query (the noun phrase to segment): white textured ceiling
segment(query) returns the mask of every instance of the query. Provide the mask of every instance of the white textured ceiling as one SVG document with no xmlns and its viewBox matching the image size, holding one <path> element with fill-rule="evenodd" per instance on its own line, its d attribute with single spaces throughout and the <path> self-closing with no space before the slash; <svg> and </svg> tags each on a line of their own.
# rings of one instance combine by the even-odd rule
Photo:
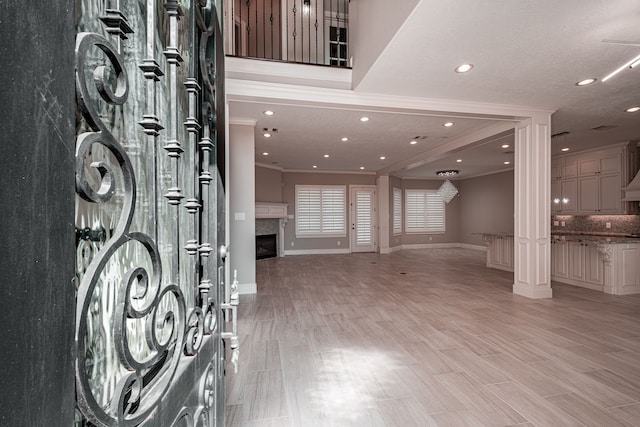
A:
<svg viewBox="0 0 640 427">
<path fill-rule="evenodd" d="M 444 8 L 441 1 L 421 0 L 370 68 L 354 88 L 356 94 L 372 94 L 525 106 L 556 110 L 552 117 L 552 133 L 571 132 L 559 142 L 575 151 L 625 141 L 640 140 L 640 113 L 630 114 L 623 110 L 640 103 L 640 67 L 625 70 L 608 81 L 585 87 L 576 87 L 575 82 L 588 77 L 602 78 L 640 53 L 638 45 L 604 43 L 602 39 L 619 40 L 640 44 L 640 0 L 472 0 L 448 0 Z M 358 111 L 357 107 L 309 105 L 264 99 L 230 101 L 230 118 L 256 120 L 256 161 L 290 170 L 310 170 L 317 164 L 318 170 L 359 171 L 362 165 L 366 171 L 382 171 L 408 177 L 432 177 L 435 169 L 460 168 L 462 177 L 503 170 L 512 149 L 501 149 L 500 145 L 513 139 L 509 134 L 479 142 L 446 155 L 441 153 L 407 167 L 407 159 L 433 152 L 434 148 L 494 124 L 490 117 L 471 118 L 445 114 L 423 114 L 418 111 Z M 464 62 L 474 63 L 474 69 L 466 74 L 456 74 L 452 69 Z M 271 139 L 261 137 L 263 127 L 279 129 Z M 266 109 L 273 109 L 277 114 L 270 118 L 261 114 Z M 372 119 L 367 123 L 359 123 L 358 118 L 366 114 Z M 425 137 L 416 145 L 408 145 L 415 136 Z M 448 119 L 456 123 L 452 128 L 441 127 Z M 591 130 L 599 126 L 612 126 L 610 130 Z M 342 135 L 350 139 L 346 144 L 340 141 Z M 382 23 L 371 23 L 373 29 Z"/>
</svg>

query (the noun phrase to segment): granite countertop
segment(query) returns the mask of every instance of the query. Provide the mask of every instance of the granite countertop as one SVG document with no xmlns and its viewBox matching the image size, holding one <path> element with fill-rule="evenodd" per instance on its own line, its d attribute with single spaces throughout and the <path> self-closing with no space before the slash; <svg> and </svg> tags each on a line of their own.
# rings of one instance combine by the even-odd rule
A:
<svg viewBox="0 0 640 427">
<path fill-rule="evenodd" d="M 552 240 L 557 241 L 579 242 L 589 244 L 618 243 L 640 243 L 640 234 L 615 233 L 597 232 L 563 231 L 552 231 L 551 236 Z M 479 232 L 470 234 L 501 238 L 514 236 L 513 232 L 486 232 L 484 233 Z"/>
<path fill-rule="evenodd" d="M 514 233 L 512 232 L 475 232 L 470 234 L 475 235 L 488 236 L 495 237 L 514 237 Z"/>
<path fill-rule="evenodd" d="M 616 243 L 640 243 L 640 235 L 633 234 L 619 233 L 593 232 L 565 231 L 552 231 L 551 235 L 553 240 L 569 241 L 576 242 L 581 242 L 589 244 Z"/>
</svg>

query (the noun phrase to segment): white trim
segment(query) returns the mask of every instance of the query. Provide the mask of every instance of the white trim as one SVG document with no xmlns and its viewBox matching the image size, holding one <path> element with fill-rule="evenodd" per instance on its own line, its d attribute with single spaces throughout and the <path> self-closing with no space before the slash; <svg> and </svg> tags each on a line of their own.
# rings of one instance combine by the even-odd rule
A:
<svg viewBox="0 0 640 427">
<path fill-rule="evenodd" d="M 467 249 L 482 251 L 486 252 L 487 251 L 487 247 L 482 245 L 477 245 L 460 243 L 459 245 L 461 245 L 459 247 Z"/>
<path fill-rule="evenodd" d="M 255 283 L 240 283 L 242 284 L 238 284 L 238 293 L 241 294 L 256 294 L 257 292 L 257 284 Z"/>
<path fill-rule="evenodd" d="M 277 170 L 281 172 L 285 171 L 284 170 L 282 167 L 266 164 L 260 162 L 256 162 L 253 164 L 257 167 L 267 168 L 270 169 Z"/>
<path fill-rule="evenodd" d="M 269 98 L 272 105 L 279 100 L 290 105 L 307 105 L 322 104 L 340 109 L 348 108 L 373 112 L 392 112 L 412 114 L 420 114 L 439 117 L 472 117 L 498 121 L 507 121 L 513 123 L 536 114 L 552 114 L 556 110 L 538 107 L 453 100 L 356 92 L 351 90 L 256 81 L 242 80 L 233 76 L 232 67 L 229 67 L 231 57 L 227 57 L 225 62 L 226 68 L 225 90 L 229 101 L 249 100 L 254 102 Z M 268 61 L 254 61 L 257 63 L 255 72 L 257 76 L 267 74 L 263 68 L 276 63 Z M 328 68 L 324 67 L 310 66 L 309 70 Z M 300 77 L 301 72 L 298 68 L 295 72 L 295 77 Z"/>
<path fill-rule="evenodd" d="M 348 68 L 328 67 L 323 67 L 307 64 L 296 64 L 247 58 L 229 57 L 228 55 L 225 59 L 225 77 L 227 81 L 231 80 L 238 81 L 256 80 L 260 83 L 265 82 L 271 82 L 271 84 L 282 84 L 309 85 L 313 87 L 330 87 L 336 89 L 351 89 L 352 83 L 352 70 Z"/>
<path fill-rule="evenodd" d="M 410 250 L 422 249 L 445 248 L 457 248 L 461 247 L 459 243 L 433 243 L 429 244 L 410 244 L 402 245 L 402 250 Z"/>
<path fill-rule="evenodd" d="M 257 125 L 257 120 L 253 119 L 235 118 L 233 119 L 229 119 L 229 125 L 243 125 L 255 127 L 256 123 Z"/>
<path fill-rule="evenodd" d="M 302 250 L 285 250 L 285 256 L 296 255 L 314 255 L 335 254 L 349 254 L 351 253 L 349 249 L 304 249 Z"/>
<path fill-rule="evenodd" d="M 316 174 L 314 173 L 327 174 L 341 174 L 364 175 L 377 175 L 377 172 L 361 171 L 349 171 L 327 170 L 320 170 L 314 169 L 310 170 L 288 169 L 281 169 L 285 173 L 311 173 Z"/>
</svg>

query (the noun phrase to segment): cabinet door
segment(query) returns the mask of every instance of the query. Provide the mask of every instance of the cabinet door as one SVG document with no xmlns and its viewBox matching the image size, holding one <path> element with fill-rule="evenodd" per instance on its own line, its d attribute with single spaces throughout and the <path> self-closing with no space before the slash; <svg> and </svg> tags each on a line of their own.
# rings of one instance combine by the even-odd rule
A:
<svg viewBox="0 0 640 427">
<path fill-rule="evenodd" d="M 599 181 L 599 204 L 598 213 L 608 213 L 615 214 L 623 212 L 622 201 L 622 187 L 620 174 L 614 174 L 612 175 L 600 175 L 598 179 Z"/>
<path fill-rule="evenodd" d="M 585 281 L 592 284 L 603 285 L 603 267 L 604 267 L 602 258 L 598 250 L 597 246 L 593 245 L 584 245 L 585 261 Z"/>
<path fill-rule="evenodd" d="M 578 175 L 578 163 L 575 161 L 564 161 L 560 169 L 562 179 L 576 178 Z"/>
<path fill-rule="evenodd" d="M 578 172 L 580 177 L 594 175 L 598 172 L 599 168 L 599 159 L 595 158 L 591 159 L 585 159 L 578 162 Z"/>
<path fill-rule="evenodd" d="M 552 177 L 551 188 L 551 201 L 552 199 L 551 210 L 552 214 L 559 214 L 562 212 L 561 197 L 561 181 L 553 180 Z"/>
<path fill-rule="evenodd" d="M 514 250 L 513 247 L 513 243 L 514 239 L 511 237 L 505 237 L 502 239 L 502 257 L 503 265 L 507 267 L 513 267 L 513 254 Z"/>
<path fill-rule="evenodd" d="M 578 181 L 575 179 L 568 180 L 563 180 L 560 185 L 561 191 L 561 210 L 563 214 L 572 214 L 578 212 Z"/>
<path fill-rule="evenodd" d="M 601 174 L 617 174 L 621 173 L 621 161 L 620 154 L 615 154 L 604 157 L 599 158 L 599 165 L 598 172 Z"/>
<path fill-rule="evenodd" d="M 583 281 L 585 280 L 585 248 L 584 244 L 577 242 L 568 242 L 569 247 L 568 251 L 569 259 L 569 278 L 574 280 Z"/>
<path fill-rule="evenodd" d="M 552 263 L 551 267 L 553 276 L 562 277 L 566 278 L 569 274 L 568 273 L 568 242 L 560 241 L 554 241 L 552 247 Z"/>
<path fill-rule="evenodd" d="M 580 178 L 578 181 L 578 213 L 593 213 L 597 212 L 598 206 L 598 177 L 594 175 L 593 177 Z"/>
</svg>

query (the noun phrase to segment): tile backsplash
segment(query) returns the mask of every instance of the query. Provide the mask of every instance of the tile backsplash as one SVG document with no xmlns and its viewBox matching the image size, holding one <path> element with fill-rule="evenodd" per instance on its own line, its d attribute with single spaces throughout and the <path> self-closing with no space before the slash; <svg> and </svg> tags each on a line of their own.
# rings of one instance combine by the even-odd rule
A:
<svg viewBox="0 0 640 427">
<path fill-rule="evenodd" d="M 640 215 L 600 215 L 580 216 L 556 215 L 552 217 L 551 232 L 589 232 L 604 233 L 621 234 L 640 233 Z M 611 228 L 606 228 L 607 223 L 611 224 Z M 554 225 L 554 221 L 558 221 L 559 225 Z M 561 226 L 563 221 L 566 226 Z"/>
</svg>

